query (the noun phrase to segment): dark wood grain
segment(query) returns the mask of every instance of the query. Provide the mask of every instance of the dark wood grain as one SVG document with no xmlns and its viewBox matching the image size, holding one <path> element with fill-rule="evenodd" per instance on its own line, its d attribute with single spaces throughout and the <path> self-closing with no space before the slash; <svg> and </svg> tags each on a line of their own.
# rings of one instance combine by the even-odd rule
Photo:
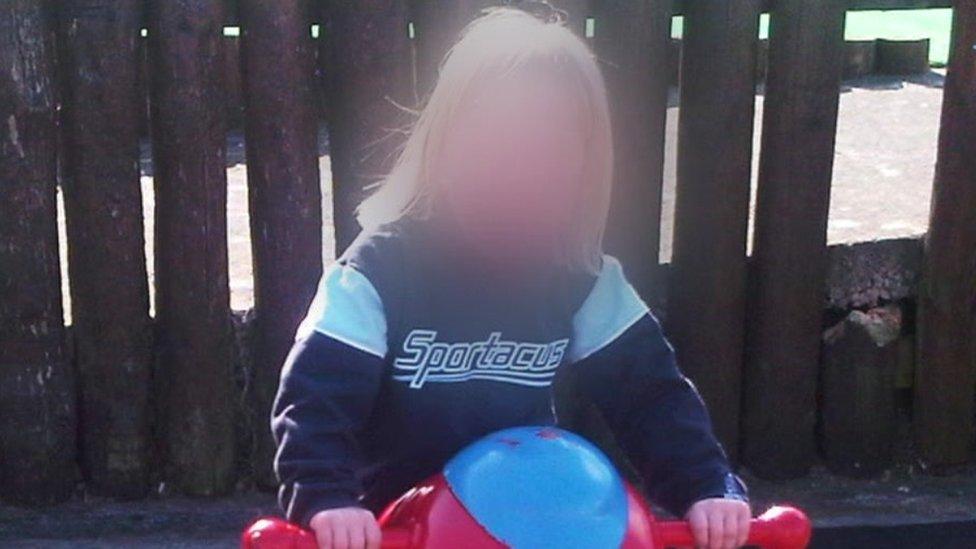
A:
<svg viewBox="0 0 976 549">
<path fill-rule="evenodd" d="M 777 478 L 805 475 L 815 456 L 814 429 L 827 252 L 826 233 L 844 43 L 845 1 L 780 0 L 771 15 L 769 61 L 763 122 L 752 268 L 750 275 L 747 332 L 747 356 L 744 382 L 742 459 L 759 476 Z"/>
<path fill-rule="evenodd" d="M 222 98 L 222 6 L 218 0 L 156 0 L 150 3 L 149 33 L 152 74 L 152 124 L 155 177 L 155 270 L 158 370 L 161 411 L 160 430 L 163 438 L 166 477 L 181 492 L 198 496 L 226 493 L 233 487 L 235 446 L 231 332 L 228 279 L 224 102 Z"/>
<path fill-rule="evenodd" d="M 899 343 L 902 330 L 902 312 L 896 304 L 864 311 L 854 310 L 844 319 L 824 332 L 823 339 L 824 350 L 821 380 L 821 444 L 827 466 L 833 473 L 859 478 L 869 477 L 880 474 L 892 465 L 897 439 L 896 376 L 899 358 Z"/>
<path fill-rule="evenodd" d="M 140 59 L 138 45 L 143 3 L 137 0 L 67 0 L 61 4 L 59 30 L 60 69 L 63 95 L 64 191 L 69 257 L 69 270 L 76 362 L 80 384 L 80 428 L 85 474 L 92 492 L 113 496 L 138 498 L 149 489 L 151 409 L 149 399 L 151 364 L 151 334 L 139 165 L 140 98 L 137 86 Z"/>
<path fill-rule="evenodd" d="M 948 8 L 952 7 L 952 0 L 848 0 L 845 4 L 847 9 L 853 11 L 902 10 L 910 10 Z M 673 0 L 673 13 L 677 15 L 683 14 L 685 10 L 685 5 L 702 0 Z M 240 19 L 235 11 L 228 9 L 225 18 L 225 25 L 234 26 L 241 24 Z M 513 4 L 517 5 L 525 1 L 538 1 L 532 0 L 484 0 L 493 4 Z M 582 1 L 580 0 L 550 0 L 550 3 L 562 9 L 564 4 L 572 4 Z M 763 12 L 770 11 L 777 0 L 761 0 L 761 8 Z M 309 25 L 314 24 L 320 20 L 316 13 L 309 17 Z M 224 0 L 230 9 L 241 0 Z M 605 0 L 582 0 L 595 3 L 603 2 Z M 418 2 L 424 2 L 428 0 L 411 0 Z M 431 0 L 437 2 L 442 0 Z"/>
<path fill-rule="evenodd" d="M 937 161 L 929 230 L 926 241 L 922 278 L 919 290 L 918 347 L 915 402 L 915 432 L 920 456 L 925 464 L 938 466 L 962 463 L 970 459 L 974 440 L 974 387 L 976 383 L 976 142 L 973 138 L 976 126 L 976 2 L 958 2 L 954 16 L 953 41 L 945 85 Z"/>
<path fill-rule="evenodd" d="M 276 483 L 271 465 L 275 447 L 267 425 L 281 367 L 294 338 L 296 328 L 307 309 L 322 271 L 322 211 L 317 152 L 317 111 L 315 103 L 315 47 L 306 24 L 307 0 L 239 0 L 243 24 L 242 51 L 246 108 L 246 139 L 250 226 L 255 292 L 251 409 L 255 428 L 255 450 L 252 458 L 255 478 L 263 487 L 273 487 Z"/>
<path fill-rule="evenodd" d="M 57 136 L 53 23 L 37 0 L 11 0 L 0 3 L 0 499 L 18 503 L 50 503 L 68 498 L 76 481 L 75 446 L 76 412 L 73 373 L 66 355 L 60 283 L 56 204 Z"/>
<path fill-rule="evenodd" d="M 735 2 L 703 2 L 689 5 L 685 15 L 684 29 L 675 222 L 671 281 L 668 297 L 667 329 L 683 371 L 693 380 L 712 411 L 716 434 L 733 456 L 737 452 L 745 319 L 746 269 L 746 236 L 749 216 L 759 0 L 742 0 Z"/>
<path fill-rule="evenodd" d="M 596 20 L 594 44 L 608 84 L 614 128 L 615 166 L 615 186 L 607 242 L 609 250 L 621 259 L 629 277 L 646 300 L 653 301 L 655 291 L 660 292 L 655 280 L 659 251 L 665 127 L 669 79 L 669 43 L 671 24 L 671 0 L 606 0 L 594 4 L 593 9 Z"/>
<path fill-rule="evenodd" d="M 367 187 L 381 180 L 391 167 L 410 118 L 404 107 L 412 107 L 414 103 L 411 66 L 412 49 L 408 34 L 408 12 L 405 0 L 363 0 L 355 2 L 328 2 L 325 7 L 327 32 L 325 50 L 320 60 L 327 79 L 330 115 L 329 128 L 333 193 L 333 209 L 337 254 L 346 248 L 360 231 L 355 215 L 355 210 L 368 193 Z"/>
</svg>

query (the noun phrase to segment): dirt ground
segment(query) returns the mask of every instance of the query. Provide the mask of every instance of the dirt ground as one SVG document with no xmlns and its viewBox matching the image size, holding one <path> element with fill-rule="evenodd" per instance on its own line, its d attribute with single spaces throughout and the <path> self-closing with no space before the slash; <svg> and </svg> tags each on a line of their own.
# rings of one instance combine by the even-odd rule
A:
<svg viewBox="0 0 976 549">
<path fill-rule="evenodd" d="M 841 97 L 828 239 L 833 243 L 917 235 L 926 231 L 934 167 L 941 101 L 941 73 L 934 72 L 908 81 L 891 77 L 877 77 L 846 83 Z M 228 219 L 231 307 L 237 310 L 247 309 L 254 304 L 247 206 L 247 181 L 243 137 L 236 131 L 228 137 Z M 673 220 L 678 107 L 673 100 L 668 113 L 664 195 L 663 202 L 661 260 L 669 261 Z M 322 178 L 325 262 L 332 260 L 331 193 L 330 162 L 325 128 L 320 133 L 320 165 Z M 153 204 L 151 155 L 148 145 L 144 143 L 141 178 L 146 216 L 147 265 L 152 278 L 152 218 Z M 753 180 L 753 192 L 758 160 L 763 98 L 760 93 L 757 98 Z M 66 254 L 62 220 L 62 270 L 66 279 Z M 64 283 L 66 317 L 70 319 L 70 305 Z"/>
</svg>

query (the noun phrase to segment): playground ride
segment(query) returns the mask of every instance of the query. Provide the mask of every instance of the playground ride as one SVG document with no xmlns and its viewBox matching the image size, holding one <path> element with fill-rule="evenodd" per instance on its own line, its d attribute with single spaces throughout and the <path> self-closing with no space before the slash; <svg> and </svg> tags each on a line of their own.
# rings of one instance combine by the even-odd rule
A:
<svg viewBox="0 0 976 549">
<path fill-rule="evenodd" d="M 603 452 L 577 435 L 553 427 L 519 427 L 496 432 L 468 446 L 447 463 L 443 472 L 416 486 L 390 505 L 380 516 L 384 549 L 487 549 L 586 548 L 657 549 L 694 546 L 692 533 L 686 521 L 657 521 L 639 493 L 623 481 Z M 749 544 L 768 549 L 804 549 L 812 534 L 809 519 L 799 510 L 788 507 L 774 507 L 751 522 Z M 242 549 L 316 549 L 314 534 L 279 518 L 262 518 L 251 525 L 242 536 Z"/>
</svg>

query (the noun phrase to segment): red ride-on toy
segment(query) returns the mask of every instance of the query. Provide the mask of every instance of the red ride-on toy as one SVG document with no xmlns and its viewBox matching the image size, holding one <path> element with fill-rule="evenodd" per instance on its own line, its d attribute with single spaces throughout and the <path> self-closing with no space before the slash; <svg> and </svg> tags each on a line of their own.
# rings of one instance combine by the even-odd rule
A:
<svg viewBox="0 0 976 549">
<path fill-rule="evenodd" d="M 666 547 L 693 547 L 693 536 L 686 521 L 656 521 L 642 497 L 622 480 L 610 461 L 594 446 L 574 434 L 551 427 L 524 427 L 505 430 L 488 436 L 461 451 L 445 467 L 443 472 L 414 487 L 380 514 L 384 549 L 492 549 L 581 548 L 662 549 Z M 769 549 L 805 549 L 812 533 L 809 521 L 801 511 L 788 507 L 775 507 L 751 522 L 749 544 Z M 316 549 L 314 534 L 279 518 L 260 519 L 243 532 L 243 549 Z"/>
</svg>

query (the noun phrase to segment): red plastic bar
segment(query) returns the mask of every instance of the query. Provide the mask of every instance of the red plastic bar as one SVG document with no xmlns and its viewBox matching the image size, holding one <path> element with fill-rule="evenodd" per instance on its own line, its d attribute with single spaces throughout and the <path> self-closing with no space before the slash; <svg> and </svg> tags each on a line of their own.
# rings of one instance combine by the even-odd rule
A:
<svg viewBox="0 0 976 549">
<path fill-rule="evenodd" d="M 793 507 L 777 506 L 770 509 L 761 516 L 750 521 L 750 531 L 747 544 L 767 549 L 804 549 L 808 546 L 811 535 L 811 523 L 803 512 Z M 693 534 L 688 523 L 684 521 L 668 521 L 655 524 L 659 545 L 663 547 L 690 548 L 695 546 Z"/>
<path fill-rule="evenodd" d="M 768 549 L 804 549 L 808 546 L 811 535 L 811 523 L 802 511 L 792 507 L 778 506 L 772 508 L 761 516 L 751 521 L 748 544 Z M 242 549 L 317 549 L 314 534 L 279 518 L 259 519 L 243 533 L 241 544 Z M 694 547 L 694 539 L 689 524 L 683 520 L 653 523 L 656 545 L 660 547 Z M 400 529 L 385 529 L 383 535 L 382 549 L 422 549 L 414 544 L 410 532 Z"/>
<path fill-rule="evenodd" d="M 296 525 L 279 518 L 263 518 L 252 524 L 241 536 L 241 549 L 317 549 L 317 544 L 313 533 Z M 410 532 L 399 529 L 384 529 L 381 549 L 410 549 L 415 547 L 412 543 Z"/>
</svg>

